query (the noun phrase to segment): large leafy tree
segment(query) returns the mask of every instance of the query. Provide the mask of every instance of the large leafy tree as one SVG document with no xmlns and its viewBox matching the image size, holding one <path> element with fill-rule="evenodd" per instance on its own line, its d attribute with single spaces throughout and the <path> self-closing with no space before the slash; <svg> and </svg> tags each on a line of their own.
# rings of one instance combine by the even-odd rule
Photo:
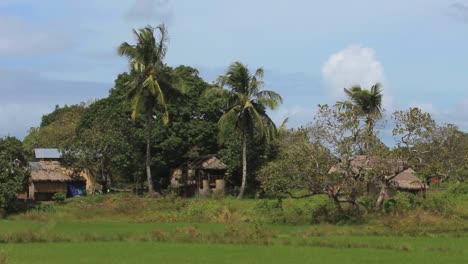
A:
<svg viewBox="0 0 468 264">
<path fill-rule="evenodd" d="M 165 56 L 167 48 L 168 36 L 165 26 L 162 24 L 154 28 L 150 26 L 138 30 L 132 30 L 136 39 L 136 44 L 123 43 L 119 46 L 118 51 L 119 55 L 127 57 L 131 70 L 130 79 L 127 84 L 129 88 L 128 96 L 132 103 L 132 118 L 136 120 L 138 113 L 144 113 L 146 117 L 146 170 L 149 193 L 154 193 L 153 181 L 151 171 L 151 165 L 152 161 L 151 156 L 152 132 L 154 117 L 154 111 L 157 110 L 160 114 L 159 116 L 164 124 L 168 124 L 169 120 L 169 113 L 167 107 L 167 97 L 176 94 L 175 90 L 171 84 L 170 76 L 167 74 L 163 60 Z M 155 36 L 155 31 L 159 32 L 159 37 Z"/>
<path fill-rule="evenodd" d="M 69 106 L 65 105 L 63 107 L 57 106 L 50 114 L 43 115 L 41 125 L 38 127 L 31 128 L 28 135 L 24 138 L 23 143 L 24 148 L 27 154 L 31 158 L 33 158 L 33 152 L 34 148 L 68 148 L 75 136 L 75 131 L 86 108 L 86 104 L 83 103 Z"/>
<path fill-rule="evenodd" d="M 13 208 L 16 198 L 16 194 L 26 190 L 29 178 L 29 172 L 27 168 L 27 164 L 21 141 L 15 138 L 9 137 L 5 138 L 0 138 L 0 207 L 0 211 L 5 210 L 7 211 Z"/>
<path fill-rule="evenodd" d="M 224 142 L 227 133 L 234 131 L 240 133 L 242 144 L 242 181 L 239 194 L 237 199 L 242 199 L 245 191 L 247 178 L 247 146 L 248 138 L 256 134 L 263 138 L 268 139 L 275 135 L 276 131 L 276 127 L 274 123 L 266 113 L 266 109 L 276 109 L 282 101 L 281 97 L 278 93 L 268 90 L 262 90 L 264 83 L 262 80 L 264 73 L 263 68 L 257 68 L 253 76 L 247 67 L 239 62 L 235 62 L 231 64 L 226 73 L 218 78 L 218 82 L 222 88 L 226 86 L 227 90 L 222 90 L 226 101 L 226 106 L 227 110 L 220 119 L 218 123 L 219 127 L 219 139 L 221 143 Z"/>
<path fill-rule="evenodd" d="M 94 102 L 86 108 L 77 127 L 75 139 L 66 152 L 66 164 L 76 170 L 85 169 L 97 179 L 106 182 L 107 186 L 112 187 L 122 186 L 131 182 L 136 183 L 142 182 L 142 178 L 144 171 L 139 164 L 144 161 L 143 151 L 145 146 L 144 141 L 142 123 L 132 122 L 130 117 L 131 109 L 129 102 L 126 99 L 126 89 L 125 84 L 130 77 L 128 74 L 120 74 L 116 80 L 114 88 L 111 90 L 109 96 Z"/>
<path fill-rule="evenodd" d="M 408 161 L 429 184 L 431 178 L 438 178 L 442 180 L 464 180 L 468 174 L 468 138 L 467 134 L 459 130 L 456 126 L 449 124 L 439 124 L 427 113 L 418 108 L 409 108 L 408 110 L 402 111 L 396 111 L 392 116 L 395 126 L 393 130 L 397 145 L 395 151 L 401 157 Z"/>
</svg>

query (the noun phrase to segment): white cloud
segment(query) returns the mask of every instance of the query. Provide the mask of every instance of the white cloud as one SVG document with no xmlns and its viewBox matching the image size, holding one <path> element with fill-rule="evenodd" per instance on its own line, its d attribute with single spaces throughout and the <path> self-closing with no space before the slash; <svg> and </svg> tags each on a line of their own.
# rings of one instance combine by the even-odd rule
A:
<svg viewBox="0 0 468 264">
<path fill-rule="evenodd" d="M 357 45 L 352 45 L 336 53 L 332 54 L 324 64 L 322 68 L 322 76 L 325 86 L 335 98 L 344 98 L 343 88 L 348 88 L 354 85 L 359 85 L 365 89 L 369 88 L 377 82 L 381 82 L 384 86 L 383 91 L 384 95 L 383 104 L 386 109 L 390 111 L 394 109 L 394 100 L 392 95 L 388 86 L 385 86 L 386 81 L 384 71 L 384 67 L 377 57 L 374 49 Z"/>
<path fill-rule="evenodd" d="M 283 121 L 287 118 L 288 119 L 287 126 L 289 128 L 299 127 L 305 125 L 313 119 L 315 113 L 315 109 L 311 107 L 306 107 L 298 105 L 288 107 L 282 107 L 277 111 L 269 113 L 272 119 L 277 126 L 281 125 Z"/>
<path fill-rule="evenodd" d="M 465 4 L 460 2 L 454 2 L 449 8 L 449 15 L 453 17 L 458 20 L 468 23 L 468 5 Z"/>
<path fill-rule="evenodd" d="M 382 65 L 377 59 L 375 51 L 370 48 L 362 47 L 357 45 L 353 45 L 338 52 L 331 55 L 322 68 L 322 74 L 326 87 L 330 89 L 333 95 L 339 97 L 343 95 L 343 89 L 355 85 L 360 85 L 363 87 L 368 87 L 378 82 L 384 82 L 384 70 Z"/>
</svg>

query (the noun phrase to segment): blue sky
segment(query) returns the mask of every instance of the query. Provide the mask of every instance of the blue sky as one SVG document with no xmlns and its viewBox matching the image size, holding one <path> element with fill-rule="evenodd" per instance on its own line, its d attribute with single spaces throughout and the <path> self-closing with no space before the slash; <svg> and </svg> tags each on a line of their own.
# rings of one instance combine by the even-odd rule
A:
<svg viewBox="0 0 468 264">
<path fill-rule="evenodd" d="M 181 64 L 197 67 L 208 81 L 213 81 L 232 61 L 239 60 L 254 68 L 262 65 L 266 71 L 266 87 L 281 93 L 285 101 L 281 108 L 270 114 L 278 122 L 290 116 L 290 126 L 304 125 L 311 121 L 317 104 L 334 102 L 343 98 L 342 88 L 358 84 L 367 87 L 378 81 L 384 84 L 385 106 L 388 111 L 418 106 L 431 113 L 438 121 L 454 123 L 468 132 L 468 0 L 401 0 L 383 1 L 361 0 L 348 1 L 338 0 L 319 1 L 309 0 L 239 0 L 235 1 L 213 0 L 194 1 L 188 0 L 88 0 L 74 1 L 52 0 L 0 0 L 0 136 L 11 135 L 22 138 L 30 127 L 39 125 L 41 115 L 50 111 L 57 105 L 77 103 L 106 96 L 117 74 L 126 70 L 126 61 L 116 55 L 116 47 L 123 41 L 132 41 L 131 29 L 149 24 L 168 23 L 170 42 L 167 63 L 174 66 Z"/>
</svg>

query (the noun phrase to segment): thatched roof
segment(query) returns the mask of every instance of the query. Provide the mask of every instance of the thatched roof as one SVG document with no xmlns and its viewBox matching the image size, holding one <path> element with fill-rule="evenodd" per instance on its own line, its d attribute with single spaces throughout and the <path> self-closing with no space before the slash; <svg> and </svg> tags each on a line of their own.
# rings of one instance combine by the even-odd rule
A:
<svg viewBox="0 0 468 264">
<path fill-rule="evenodd" d="M 428 189 L 429 187 L 425 184 L 417 177 L 415 172 L 413 169 L 409 168 L 395 176 L 391 181 L 395 186 L 397 189 L 416 190 Z"/>
<path fill-rule="evenodd" d="M 228 166 L 220 160 L 213 154 L 210 154 L 187 162 L 186 165 L 189 169 L 214 170 L 227 170 Z"/>
<path fill-rule="evenodd" d="M 81 181 L 85 181 L 84 177 L 66 174 L 65 170 L 58 161 L 42 161 L 38 162 L 30 162 L 29 164 L 31 171 L 31 181 L 57 181 L 62 182 Z"/>
<path fill-rule="evenodd" d="M 390 173 L 392 172 L 397 173 L 402 172 L 405 168 L 405 164 L 403 160 L 394 158 L 384 159 L 378 157 L 372 156 L 360 155 L 348 160 L 349 163 L 345 162 L 341 162 L 337 164 L 330 168 L 329 173 L 341 172 L 345 172 L 348 165 L 352 173 L 358 173 L 373 169 L 380 167 L 386 170 Z"/>
</svg>

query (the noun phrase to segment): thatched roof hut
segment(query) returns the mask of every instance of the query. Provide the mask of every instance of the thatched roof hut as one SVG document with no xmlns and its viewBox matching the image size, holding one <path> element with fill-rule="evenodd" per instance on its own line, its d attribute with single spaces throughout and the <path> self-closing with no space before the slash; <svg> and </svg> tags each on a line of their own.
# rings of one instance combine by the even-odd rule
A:
<svg viewBox="0 0 468 264">
<path fill-rule="evenodd" d="M 65 170 L 58 161 L 41 161 L 37 162 L 28 162 L 31 170 L 31 180 L 34 182 L 42 181 L 61 182 L 84 181 L 86 180 L 78 175 L 71 175 L 66 173 Z"/>
<path fill-rule="evenodd" d="M 186 165 L 188 169 L 201 170 L 216 170 L 220 171 L 227 170 L 228 166 L 220 160 L 214 154 L 210 154 L 187 162 Z"/>
<path fill-rule="evenodd" d="M 383 169 L 390 174 L 403 172 L 406 166 L 404 161 L 400 159 L 394 158 L 383 159 L 379 157 L 362 155 L 359 155 L 346 161 L 342 161 L 330 168 L 329 173 L 334 173 L 339 172 L 343 173 L 347 170 L 352 173 L 356 174 L 378 168 Z"/>
<path fill-rule="evenodd" d="M 429 188 L 427 184 L 423 183 L 416 175 L 415 171 L 413 169 L 409 168 L 404 171 L 400 173 L 391 180 L 392 184 L 398 189 L 412 191 L 424 190 Z"/>
<path fill-rule="evenodd" d="M 208 155 L 197 158 L 189 160 L 173 171 L 171 181 L 171 185 L 174 187 L 186 186 L 185 190 L 182 191 L 181 195 L 188 196 L 194 195 L 195 191 L 198 189 L 200 193 L 204 195 L 210 193 L 212 187 L 216 187 L 216 189 L 222 189 L 224 192 L 224 179 L 228 166 L 220 160 L 213 154 Z"/>
<path fill-rule="evenodd" d="M 62 167 L 59 161 L 41 161 L 37 162 L 28 162 L 31 170 L 31 175 L 27 198 L 35 200 L 50 200 L 55 193 L 66 193 L 70 196 L 83 195 L 86 193 L 86 184 L 87 180 L 83 177 L 70 172 L 66 168 Z"/>
<path fill-rule="evenodd" d="M 330 168 L 329 173 L 347 173 L 345 172 L 356 174 L 363 173 L 375 169 L 382 169 L 388 176 L 397 175 L 390 180 L 390 181 L 396 190 L 413 191 L 420 191 L 428 189 L 428 186 L 421 181 L 416 175 L 415 171 L 409 167 L 402 159 L 392 158 L 384 159 L 377 157 L 360 155 L 346 161 L 349 162 L 341 162 Z M 378 188 L 371 186 L 369 188 L 378 193 Z"/>
</svg>

